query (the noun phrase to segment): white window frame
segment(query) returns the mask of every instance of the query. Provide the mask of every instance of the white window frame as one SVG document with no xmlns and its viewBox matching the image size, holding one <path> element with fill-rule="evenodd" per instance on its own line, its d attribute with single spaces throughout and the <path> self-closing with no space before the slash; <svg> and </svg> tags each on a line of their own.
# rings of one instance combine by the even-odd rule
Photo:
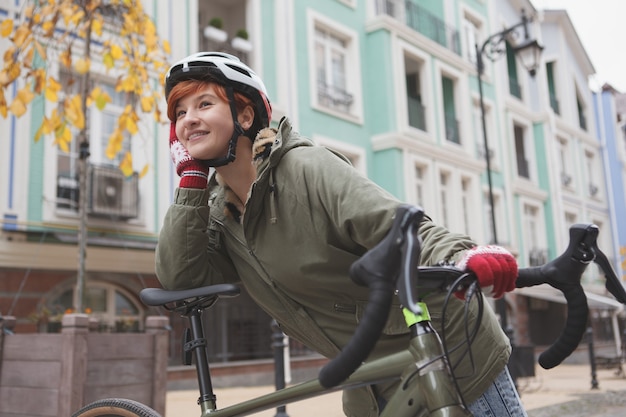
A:
<svg viewBox="0 0 626 417">
<path fill-rule="evenodd" d="M 433 84 L 428 81 L 432 79 L 431 63 L 431 57 L 412 45 L 399 39 L 399 52 L 396 56 L 397 67 L 400 75 L 394 79 L 398 107 L 406 110 L 397 112 L 397 118 L 398 126 L 405 126 L 405 130 L 410 134 L 424 140 L 434 141 L 435 138 L 433 133 L 437 131 L 435 115 L 436 111 L 433 88 Z M 425 131 L 409 125 L 406 79 L 406 63 L 408 59 L 415 61 L 420 65 L 420 70 L 419 74 L 421 86 L 420 91 L 422 98 L 422 104 L 424 105 Z"/>
<path fill-rule="evenodd" d="M 571 140 L 561 136 L 557 136 L 557 141 L 559 157 L 560 166 L 559 179 L 561 187 L 569 190 L 573 190 L 576 184 L 575 177 L 575 171 L 572 165 L 572 155 L 573 157 Z"/>
<path fill-rule="evenodd" d="M 477 55 L 481 51 L 476 51 L 476 47 L 480 48 L 486 37 L 484 35 L 484 29 L 485 25 L 482 17 L 474 13 L 469 9 L 465 7 L 462 7 L 462 36 L 464 41 L 463 44 L 463 55 L 476 69 L 477 63 Z"/>
<path fill-rule="evenodd" d="M 505 245 L 510 244 L 510 238 L 508 232 L 505 228 L 505 224 L 503 212 L 504 212 L 504 197 L 500 189 L 494 187 L 492 188 L 495 219 L 497 236 L 499 245 Z M 483 189 L 483 195 L 485 219 L 486 219 L 484 230 L 484 241 L 488 244 L 493 242 L 493 237 L 491 221 L 491 210 L 489 198 L 489 191 L 488 186 L 485 185 Z"/>
<path fill-rule="evenodd" d="M 491 154 L 490 167 L 492 171 L 500 171 L 499 157 L 500 151 L 499 142 L 495 134 L 493 111 L 493 106 L 491 101 L 484 99 L 483 102 L 485 109 L 485 125 L 489 150 Z M 481 160 L 486 161 L 486 157 L 484 147 L 484 137 L 482 123 L 482 113 L 480 105 L 480 99 L 477 95 L 472 101 L 472 105 L 474 125 L 474 130 L 476 153 L 480 158 Z"/>
<path fill-rule="evenodd" d="M 474 142 L 468 136 L 466 127 L 468 124 L 467 119 L 469 102 L 463 98 L 468 96 L 469 92 L 466 76 L 456 69 L 441 62 L 437 62 L 435 71 L 436 77 L 436 91 L 435 96 L 439 106 L 437 111 L 439 115 L 439 130 L 441 138 L 440 142 L 444 147 L 448 147 L 455 150 L 462 147 L 467 152 L 473 154 L 474 151 L 470 149 Z M 453 142 L 446 139 L 443 88 L 443 84 L 442 80 L 444 76 L 453 80 L 453 89 L 455 112 L 458 122 L 459 138 L 460 144 Z"/>
<path fill-rule="evenodd" d="M 358 35 L 354 30 L 312 10 L 307 11 L 309 50 L 310 94 L 312 107 L 317 110 L 344 119 L 358 123 L 362 123 L 363 119 L 361 83 L 361 68 L 359 52 L 359 40 Z M 345 48 L 345 91 L 352 96 L 352 101 L 347 112 L 322 104 L 318 98 L 317 51 L 317 33 L 318 29 L 344 42 Z"/>
<path fill-rule="evenodd" d="M 514 177 L 523 181 L 537 182 L 537 177 L 536 154 L 535 152 L 533 130 L 531 125 L 525 121 L 519 119 L 513 118 L 510 124 L 512 144 L 513 159 L 515 162 L 515 168 Z M 516 125 L 523 129 L 523 139 L 524 151 L 528 164 L 528 179 L 519 175 L 519 168 L 517 162 L 517 150 L 515 144 L 515 127 Z"/>
<path fill-rule="evenodd" d="M 406 180 L 405 185 L 406 188 L 405 193 L 407 202 L 423 208 L 426 213 L 435 212 L 436 208 L 431 203 L 436 201 L 435 196 L 435 189 L 432 177 L 434 171 L 432 162 L 413 152 L 405 152 L 405 176 Z M 418 179 L 416 175 L 416 168 L 420 168 L 422 175 Z M 419 195 L 421 193 L 421 200 Z"/>
</svg>

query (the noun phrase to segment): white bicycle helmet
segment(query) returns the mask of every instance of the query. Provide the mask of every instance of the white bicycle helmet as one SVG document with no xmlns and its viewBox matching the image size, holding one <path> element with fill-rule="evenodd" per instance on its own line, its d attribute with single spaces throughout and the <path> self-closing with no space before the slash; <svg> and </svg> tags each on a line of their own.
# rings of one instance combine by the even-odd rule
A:
<svg viewBox="0 0 626 417">
<path fill-rule="evenodd" d="M 262 127 L 268 127 L 271 120 L 271 107 L 263 81 L 255 72 L 242 62 L 236 56 L 221 52 L 201 52 L 189 56 L 171 66 L 166 75 L 165 82 L 165 94 L 166 102 L 173 87 L 183 80 L 213 78 L 218 82 L 226 86 L 231 86 L 234 90 L 243 94 L 252 100 L 256 108 Z"/>
<path fill-rule="evenodd" d="M 238 121 L 233 90 L 242 93 L 251 100 L 256 108 L 253 128 L 259 130 L 270 125 L 271 117 L 271 107 L 264 84 L 257 74 L 235 56 L 220 52 L 201 52 L 189 56 L 174 64 L 167 72 L 165 82 L 165 97 L 167 101 L 172 88 L 181 81 L 190 80 L 211 80 L 223 85 L 229 100 L 234 126 L 233 133 L 229 142 L 227 154 L 223 157 L 203 161 L 207 166 L 214 167 L 225 165 L 235 160 L 236 145 L 239 137 L 246 133 Z M 255 138 L 250 134 L 249 138 L 252 142 Z"/>
</svg>

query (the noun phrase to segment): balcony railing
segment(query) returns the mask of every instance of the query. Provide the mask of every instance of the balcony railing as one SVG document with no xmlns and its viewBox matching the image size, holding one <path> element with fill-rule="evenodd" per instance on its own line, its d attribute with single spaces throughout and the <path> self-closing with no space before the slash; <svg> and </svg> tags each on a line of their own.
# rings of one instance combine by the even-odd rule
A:
<svg viewBox="0 0 626 417">
<path fill-rule="evenodd" d="M 587 124 L 585 115 L 583 111 L 579 111 L 578 115 L 579 117 L 579 125 L 581 129 L 586 130 L 587 130 Z"/>
<path fill-rule="evenodd" d="M 529 165 L 528 161 L 522 156 L 518 155 L 517 158 L 517 166 L 518 176 L 521 177 L 529 179 L 530 178 Z"/>
<path fill-rule="evenodd" d="M 517 80 L 511 78 L 510 80 L 509 78 L 509 86 L 510 94 L 516 97 L 521 100 L 522 98 L 521 87 Z"/>
<path fill-rule="evenodd" d="M 376 0 L 377 13 L 382 14 L 386 14 L 398 20 L 403 22 L 408 26 L 430 39 L 449 49 L 458 55 L 461 56 L 460 39 L 459 32 L 455 29 L 447 24 L 441 19 L 424 8 L 418 5 L 416 0 Z"/>
<path fill-rule="evenodd" d="M 408 105 L 409 125 L 416 128 L 426 131 L 425 112 L 425 108 L 418 98 L 411 97 L 407 97 Z"/>
<path fill-rule="evenodd" d="M 560 114 L 559 106 L 559 102 L 555 94 L 551 93 L 550 94 L 550 105 L 553 110 L 556 114 Z"/>
<path fill-rule="evenodd" d="M 445 125 L 446 139 L 451 142 L 455 143 L 460 144 L 460 136 L 459 123 L 454 114 L 450 114 L 446 113 L 444 117 L 445 117 Z"/>
<path fill-rule="evenodd" d="M 349 93 L 345 90 L 335 86 L 329 85 L 318 80 L 318 100 L 321 105 L 346 113 L 350 113 L 350 109 L 353 102 L 353 95 Z"/>
</svg>

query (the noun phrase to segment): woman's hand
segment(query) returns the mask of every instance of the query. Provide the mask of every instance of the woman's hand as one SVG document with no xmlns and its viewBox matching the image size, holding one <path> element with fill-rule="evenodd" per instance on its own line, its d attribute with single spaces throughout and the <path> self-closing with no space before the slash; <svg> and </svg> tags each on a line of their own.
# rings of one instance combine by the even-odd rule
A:
<svg viewBox="0 0 626 417">
<path fill-rule="evenodd" d="M 504 293 L 515 289 L 515 284 L 518 274 L 518 268 L 517 261 L 509 251 L 499 246 L 487 245 L 485 246 L 477 246 L 467 251 L 461 261 L 456 265 L 459 269 L 472 271 L 476 275 L 479 284 L 484 294 L 489 297 L 498 298 L 502 297 Z M 460 298 L 464 298 L 464 294 L 456 294 Z"/>
<path fill-rule="evenodd" d="M 180 188 L 193 188 L 202 189 L 206 188 L 208 181 L 208 177 L 209 167 L 205 165 L 202 161 L 196 159 L 190 156 L 185 147 L 181 144 L 176 135 L 175 128 L 175 123 L 171 123 L 170 130 L 170 136 L 169 141 L 171 158 L 176 168 L 176 172 L 181 178 L 179 185 Z"/>
</svg>

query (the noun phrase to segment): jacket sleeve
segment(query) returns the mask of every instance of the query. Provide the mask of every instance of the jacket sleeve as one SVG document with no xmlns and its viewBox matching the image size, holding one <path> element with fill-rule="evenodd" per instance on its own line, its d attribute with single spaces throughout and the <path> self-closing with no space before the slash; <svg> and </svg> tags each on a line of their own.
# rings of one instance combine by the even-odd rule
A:
<svg viewBox="0 0 626 417">
<path fill-rule="evenodd" d="M 208 189 L 202 190 L 182 188 L 177 188 L 175 194 L 175 200 L 166 213 L 160 233 L 155 255 L 156 259 L 156 274 L 162 286 L 167 289 L 185 289 L 226 282 L 223 277 L 237 277 L 234 268 L 228 257 L 210 245 L 207 230 L 210 209 L 208 205 Z"/>
</svg>

